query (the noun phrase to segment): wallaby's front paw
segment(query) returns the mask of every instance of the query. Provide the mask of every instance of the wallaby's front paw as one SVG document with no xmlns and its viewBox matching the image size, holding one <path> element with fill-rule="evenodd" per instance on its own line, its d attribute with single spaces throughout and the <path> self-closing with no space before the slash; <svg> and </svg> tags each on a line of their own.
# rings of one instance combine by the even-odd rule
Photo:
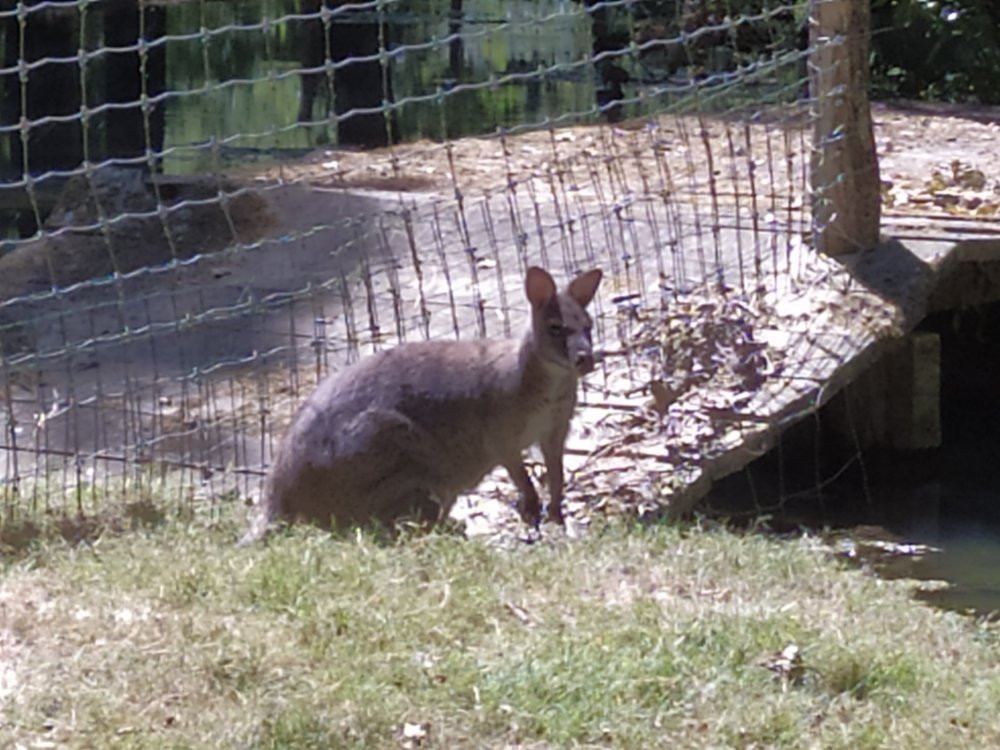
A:
<svg viewBox="0 0 1000 750">
<path fill-rule="evenodd" d="M 518 503 L 518 512 L 523 522 L 532 527 L 537 529 L 541 521 L 541 510 L 538 503 L 522 503 Z"/>
</svg>

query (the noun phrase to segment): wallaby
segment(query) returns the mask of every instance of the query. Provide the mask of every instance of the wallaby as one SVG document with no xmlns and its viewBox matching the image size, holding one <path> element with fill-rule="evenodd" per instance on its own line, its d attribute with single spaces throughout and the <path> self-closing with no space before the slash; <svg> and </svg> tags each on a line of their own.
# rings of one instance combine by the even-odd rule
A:
<svg viewBox="0 0 1000 750">
<path fill-rule="evenodd" d="M 590 318 L 585 309 L 594 296 L 603 273 L 598 268 L 579 275 L 559 294 L 549 272 L 534 266 L 526 271 L 525 292 L 531 307 L 531 325 L 522 340 L 435 341 L 405 344 L 376 354 L 325 378 L 301 407 L 280 444 L 267 478 L 258 514 L 241 543 L 260 539 L 275 519 L 305 520 L 324 526 L 346 527 L 374 522 L 388 525 L 405 518 L 433 523 L 446 517 L 461 492 L 474 488 L 491 469 L 503 464 L 521 493 L 520 515 L 535 526 L 542 517 L 538 494 L 522 460 L 522 450 L 539 443 L 547 469 L 550 519 L 562 524 L 563 448 L 575 405 L 578 377 L 594 369 Z"/>
</svg>

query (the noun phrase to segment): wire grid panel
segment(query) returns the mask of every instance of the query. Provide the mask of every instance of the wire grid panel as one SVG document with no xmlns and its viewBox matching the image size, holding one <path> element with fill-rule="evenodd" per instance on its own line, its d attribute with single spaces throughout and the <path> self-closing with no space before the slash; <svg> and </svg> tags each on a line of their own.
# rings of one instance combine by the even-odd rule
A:
<svg viewBox="0 0 1000 750">
<path fill-rule="evenodd" d="M 609 274 L 597 302 L 598 337 L 610 354 L 590 385 L 608 403 L 648 386 L 650 365 L 613 357 L 636 318 L 704 292 L 755 301 L 805 284 L 811 226 L 807 200 L 811 142 L 805 4 L 750 2 L 277 2 L 218 3 L 196 1 L 156 5 L 86 1 L 0 4 L 3 110 L 0 119 L 0 210 L 5 234 L 0 262 L 5 504 L 8 512 L 92 511 L 138 478 L 156 476 L 180 499 L 255 494 L 275 443 L 294 406 L 323 374 L 379 348 L 418 338 L 518 335 L 524 320 L 521 280 L 528 264 L 543 264 L 561 277 L 598 264 Z"/>
</svg>

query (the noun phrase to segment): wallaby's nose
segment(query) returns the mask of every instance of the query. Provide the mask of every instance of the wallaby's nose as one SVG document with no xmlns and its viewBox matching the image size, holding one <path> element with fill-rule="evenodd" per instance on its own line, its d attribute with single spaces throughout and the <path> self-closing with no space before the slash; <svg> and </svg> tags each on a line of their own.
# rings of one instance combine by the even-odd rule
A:
<svg viewBox="0 0 1000 750">
<path fill-rule="evenodd" d="M 576 355 L 575 364 L 575 368 L 582 376 L 594 370 L 595 362 L 593 355 L 587 352 L 581 352 Z"/>
</svg>

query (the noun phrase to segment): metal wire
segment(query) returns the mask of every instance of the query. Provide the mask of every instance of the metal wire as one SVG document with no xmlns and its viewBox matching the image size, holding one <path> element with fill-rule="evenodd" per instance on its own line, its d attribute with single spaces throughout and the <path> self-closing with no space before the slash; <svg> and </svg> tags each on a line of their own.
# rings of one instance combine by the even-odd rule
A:
<svg viewBox="0 0 1000 750">
<path fill-rule="evenodd" d="M 0 87 L 10 103 L 0 114 L 0 155 L 10 161 L 0 176 L 0 217 L 32 228 L 0 234 L 0 374 L 4 403 L 2 492 L 8 517 L 49 508 L 90 512 L 114 495 L 155 472 L 179 498 L 236 491 L 251 496 L 295 403 L 320 377 L 368 352 L 410 339 L 516 335 L 524 319 L 520 279 L 527 265 L 541 263 L 563 277 L 595 264 L 610 276 L 597 305 L 598 336 L 610 350 L 628 308 L 659 309 L 704 284 L 758 298 L 776 289 L 809 228 L 810 103 L 804 66 L 812 51 L 797 42 L 800 2 L 749 4 L 737 15 L 664 16 L 659 33 L 648 34 L 655 4 L 626 0 L 591 3 L 512 3 L 507 18 L 476 19 L 485 7 L 467 1 L 464 16 L 417 16 L 403 0 L 343 4 L 259 2 L 243 12 L 196 2 L 134 8 L 137 38 L 129 44 L 105 44 L 106 3 L 28 1 L 0 9 Z M 596 29 L 598 19 L 614 21 L 617 36 L 582 38 L 565 60 L 537 46 L 531 59 L 491 62 L 492 44 L 528 43 L 568 28 Z M 213 104 L 239 93 L 270 114 L 251 123 L 168 121 L 181 105 Z M 106 136 L 110 117 L 138 112 L 137 148 L 119 154 Z M 359 152 L 340 142 L 352 122 L 376 123 L 384 149 Z M 47 109 L 37 88 L 62 76 L 76 83 L 71 110 Z M 338 56 L 332 40 L 339 27 L 375 31 L 370 50 Z M 77 164 L 54 163 L 43 145 L 52 132 L 79 143 Z M 370 104 L 347 101 L 343 86 L 370 73 L 378 83 Z M 134 99 L 109 90 L 109 69 L 134 64 Z M 42 36 L 74 31 L 75 54 L 45 53 Z M 304 33 L 319 39 L 320 62 L 288 56 Z M 491 113 L 477 133 L 474 118 L 459 122 L 462 102 Z M 180 58 L 196 52 L 202 60 L 198 76 L 181 76 Z M 479 136 L 430 144 L 420 137 L 453 131 Z M 313 81 L 315 100 L 289 108 Z M 255 50 L 253 65 L 223 57 Z M 616 387 L 606 368 L 600 388 L 607 397 Z M 554 90 L 565 98 L 527 107 Z M 406 39 L 422 23 L 429 36 Z M 313 117 L 324 91 L 327 110 Z"/>
</svg>

